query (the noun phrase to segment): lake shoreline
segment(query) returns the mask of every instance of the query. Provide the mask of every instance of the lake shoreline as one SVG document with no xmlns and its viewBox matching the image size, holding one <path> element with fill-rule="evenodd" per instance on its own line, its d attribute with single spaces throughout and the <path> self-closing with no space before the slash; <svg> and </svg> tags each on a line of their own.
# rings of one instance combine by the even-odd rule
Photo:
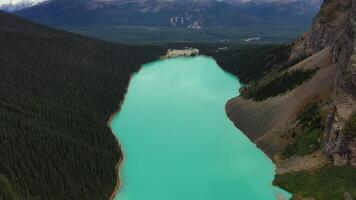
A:
<svg viewBox="0 0 356 200">
<path fill-rule="evenodd" d="M 111 123 L 116 114 L 119 113 L 119 110 L 117 111 L 111 115 L 107 123 L 113 135 L 114 135 L 117 146 L 117 150 L 120 156 L 115 168 L 116 170 L 116 184 L 114 189 L 109 199 L 110 200 L 114 200 L 119 190 L 121 185 L 120 174 L 120 170 L 124 160 L 124 157 L 120 143 L 118 139 L 114 133 L 111 127 Z"/>
<path fill-rule="evenodd" d="M 275 160 L 266 152 L 253 141 L 247 133 L 241 131 L 248 139 L 251 143 L 255 144 L 255 147 L 259 149 L 264 155 L 266 157 L 273 163 L 274 167 L 275 176 L 276 174 L 277 176 L 279 169 L 278 162 Z M 239 128 L 230 117 L 228 113 L 229 113 L 229 105 L 231 102 L 229 101 L 233 100 L 231 99 L 227 100 L 227 101 L 225 105 L 225 113 L 230 122 L 234 125 L 233 126 L 239 129 Z M 286 198 L 282 195 L 280 193 L 276 193 L 276 199 L 279 200 L 286 200 Z M 274 185 L 273 182 L 271 184 L 274 186 L 278 187 L 279 186 Z M 240 96 L 241 95 L 237 95 L 237 96 L 232 99 L 236 98 Z M 279 189 L 286 190 L 282 188 L 281 188 Z"/>
<path fill-rule="evenodd" d="M 122 104 L 124 103 L 126 95 L 127 94 L 129 85 L 134 74 L 138 72 L 135 72 L 131 74 L 129 82 L 125 90 L 125 95 L 123 99 L 118 105 L 118 109 L 112 114 L 111 115 L 108 120 L 107 123 L 108 128 L 110 128 L 111 132 L 113 135 L 115 139 L 117 147 L 117 150 L 119 155 L 119 159 L 115 167 L 116 171 L 116 183 L 113 191 L 109 199 L 110 200 L 114 200 L 120 188 L 122 181 L 121 183 L 120 174 L 121 168 L 123 164 L 124 160 L 124 154 L 121 147 L 121 144 L 118 137 L 115 134 L 111 126 L 114 118 L 119 112 L 120 114 Z M 140 70 L 142 66 L 141 66 L 139 70 L 138 71 Z"/>
</svg>

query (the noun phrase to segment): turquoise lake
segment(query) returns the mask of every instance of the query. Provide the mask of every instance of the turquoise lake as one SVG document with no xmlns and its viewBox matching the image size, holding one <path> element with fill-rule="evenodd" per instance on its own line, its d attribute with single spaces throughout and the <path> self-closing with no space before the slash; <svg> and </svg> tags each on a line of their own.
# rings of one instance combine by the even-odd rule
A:
<svg viewBox="0 0 356 200">
<path fill-rule="evenodd" d="M 192 58 L 178 58 L 154 62 L 144 65 L 140 71 L 133 76 L 120 112 L 113 119 L 111 126 L 115 135 L 120 141 L 124 155 L 124 160 L 120 173 L 122 184 L 115 200 L 272 200 L 289 198 L 289 194 L 271 185 L 274 175 L 274 165 L 247 137 L 230 122 L 225 113 L 225 104 L 228 99 L 238 95 L 239 83 L 238 79 L 222 70 L 212 58 L 200 56 Z"/>
</svg>

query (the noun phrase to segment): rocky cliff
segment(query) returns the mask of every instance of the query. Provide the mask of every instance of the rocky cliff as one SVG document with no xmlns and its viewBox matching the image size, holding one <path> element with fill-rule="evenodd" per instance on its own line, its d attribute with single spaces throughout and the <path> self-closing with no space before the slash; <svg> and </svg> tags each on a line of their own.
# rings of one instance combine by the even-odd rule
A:
<svg viewBox="0 0 356 200">
<path fill-rule="evenodd" d="M 335 164 L 345 164 L 349 163 L 355 166 L 354 159 L 355 152 L 350 148 L 356 145 L 351 137 L 347 137 L 342 129 L 345 124 L 356 110 L 356 53 L 356 42 L 355 38 L 356 24 L 356 1 L 348 0 L 343 0 L 335 1 L 327 0 L 322 7 L 321 11 L 315 18 L 312 29 L 308 34 L 304 41 L 304 50 L 306 54 L 311 55 L 321 51 L 326 48 L 331 48 L 330 55 L 332 62 L 336 64 L 336 71 L 334 79 L 334 87 L 331 95 L 332 103 L 331 108 L 328 113 L 328 119 L 324 133 L 323 144 L 323 149 L 325 153 L 333 157 Z"/>
<path fill-rule="evenodd" d="M 306 189 L 301 186 L 290 187 L 293 183 L 292 177 L 297 178 L 314 170 L 319 169 L 321 174 L 325 173 L 321 169 L 327 165 L 331 171 L 335 169 L 330 166 L 356 166 L 356 144 L 355 129 L 350 127 L 355 127 L 356 95 L 356 0 L 325 0 L 318 15 L 315 18 L 311 30 L 303 35 L 292 43 L 288 62 L 298 64 L 286 67 L 275 66 L 275 70 L 268 72 L 260 80 L 249 83 L 246 93 L 252 90 L 257 90 L 276 81 L 280 75 L 295 70 L 308 70 L 313 69 L 317 71 L 314 76 L 284 93 L 272 96 L 266 99 L 257 101 L 245 94 L 230 100 L 225 107 L 229 117 L 234 123 L 239 128 L 269 156 L 275 161 L 278 167 L 277 172 L 281 174 L 296 172 L 301 172 L 297 175 L 292 174 L 275 181 L 280 185 L 289 186 L 291 190 L 307 194 Z M 339 192 L 345 192 L 345 198 L 355 195 L 355 191 L 343 191 L 341 188 Z M 356 169 L 347 169 L 350 174 L 349 178 L 356 177 Z M 329 199 L 332 197 L 323 197 L 329 192 L 325 191 L 316 199 Z M 309 109 L 311 104 L 317 105 L 313 111 Z M 341 187 L 346 187 L 346 180 Z M 342 199 L 337 196 L 333 199 Z M 317 119 L 317 124 L 312 122 Z M 355 184 L 350 188 L 356 188 Z M 290 180 L 285 182 L 280 180 Z"/>
</svg>

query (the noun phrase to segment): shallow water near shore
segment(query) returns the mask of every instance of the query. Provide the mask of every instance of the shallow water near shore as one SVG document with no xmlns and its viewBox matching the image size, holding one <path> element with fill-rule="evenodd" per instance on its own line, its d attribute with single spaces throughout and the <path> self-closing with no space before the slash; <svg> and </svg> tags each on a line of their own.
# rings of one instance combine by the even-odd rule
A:
<svg viewBox="0 0 356 200">
<path fill-rule="evenodd" d="M 120 142 L 125 158 L 120 173 L 121 185 L 115 200 L 261 200 L 274 200 L 279 196 L 288 199 L 291 195 L 271 185 L 274 175 L 274 165 L 248 138 L 231 123 L 225 113 L 225 104 L 229 98 L 236 96 L 240 85 L 239 81 L 233 76 L 223 71 L 212 58 L 200 56 L 192 58 L 179 58 L 160 61 L 147 64 L 132 78 L 123 104 L 120 113 L 116 114 L 111 123 L 112 130 Z"/>
</svg>

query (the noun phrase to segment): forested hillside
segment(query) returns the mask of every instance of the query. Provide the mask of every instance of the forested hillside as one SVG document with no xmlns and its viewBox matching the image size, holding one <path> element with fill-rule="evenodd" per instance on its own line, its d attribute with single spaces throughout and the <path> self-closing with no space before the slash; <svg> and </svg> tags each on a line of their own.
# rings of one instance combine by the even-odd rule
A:
<svg viewBox="0 0 356 200">
<path fill-rule="evenodd" d="M 156 58 L 165 52 L 156 47 L 144 46 L 129 46 L 113 44 L 76 35 L 41 26 L 21 19 L 0 11 L 0 200 L 23 200 L 33 199 L 40 200 L 72 200 L 108 199 L 113 191 L 116 183 L 116 165 L 121 155 L 115 140 L 107 123 L 111 114 L 118 110 L 119 104 L 122 100 L 131 74 L 139 69 L 140 65 Z"/>
<path fill-rule="evenodd" d="M 240 45 L 236 47 L 229 48 L 228 50 L 222 51 L 208 52 L 208 55 L 211 55 L 219 64 L 223 69 L 237 76 L 242 83 L 247 83 L 251 81 L 255 81 L 262 77 L 273 69 L 278 68 L 286 68 L 293 64 L 288 62 L 288 58 L 291 46 L 289 45 L 275 45 L 270 44 L 266 45 Z"/>
</svg>

